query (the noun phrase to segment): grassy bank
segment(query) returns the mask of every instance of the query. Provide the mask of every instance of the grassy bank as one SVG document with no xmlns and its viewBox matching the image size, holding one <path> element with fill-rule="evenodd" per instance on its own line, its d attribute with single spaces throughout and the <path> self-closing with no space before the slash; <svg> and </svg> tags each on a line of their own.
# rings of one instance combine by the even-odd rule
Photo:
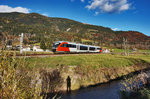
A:
<svg viewBox="0 0 150 99">
<path fill-rule="evenodd" d="M 124 67 L 139 64 L 137 63 L 149 62 L 150 64 L 150 55 L 138 55 L 128 56 L 130 57 L 126 56 L 117 55 L 103 54 L 99 54 L 97 55 L 73 55 L 52 57 L 35 58 L 27 58 L 27 62 L 29 62 L 30 67 L 35 68 L 57 68 L 63 65 L 64 66 L 90 66 L 94 68 L 107 67 Z"/>
<path fill-rule="evenodd" d="M 40 70 L 43 69 L 41 70 L 47 73 L 45 74 L 50 74 L 56 70 L 59 72 L 59 79 L 62 79 L 61 84 L 60 83 L 58 84 L 63 86 L 60 87 L 55 89 L 58 91 L 61 90 L 66 90 L 66 80 L 67 76 L 70 76 L 72 80 L 71 79 L 72 85 L 72 90 L 74 90 L 78 89 L 82 87 L 86 87 L 90 85 L 93 85 L 110 81 L 110 80 L 115 79 L 124 75 L 126 75 L 132 72 L 138 71 L 146 68 L 149 67 L 150 61 L 150 55 L 140 55 L 124 56 L 118 55 L 102 54 L 99 54 L 95 55 L 78 55 L 58 56 L 49 57 L 35 58 L 27 58 L 26 60 L 29 64 L 29 66 L 32 70 L 32 68 Z"/>
</svg>

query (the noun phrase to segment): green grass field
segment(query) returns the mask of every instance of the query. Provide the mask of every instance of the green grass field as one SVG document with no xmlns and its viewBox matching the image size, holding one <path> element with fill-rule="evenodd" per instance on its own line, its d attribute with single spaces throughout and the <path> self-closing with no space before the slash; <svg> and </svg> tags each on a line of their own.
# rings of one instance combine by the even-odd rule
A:
<svg viewBox="0 0 150 99">
<path fill-rule="evenodd" d="M 130 48 L 129 52 L 132 53 L 130 52 L 135 53 L 150 53 L 150 50 L 138 50 L 135 52 L 133 52 Z M 115 48 L 114 47 L 113 52 L 118 53 L 124 52 L 124 50 L 123 49 L 119 49 Z"/>
<path fill-rule="evenodd" d="M 35 68 L 33 67 L 40 68 L 57 68 L 61 66 L 61 65 L 66 66 L 79 66 L 83 67 L 86 66 L 90 66 L 94 68 L 105 67 L 121 67 L 135 65 L 139 63 L 141 63 L 145 62 L 150 63 L 150 55 L 139 55 L 125 56 L 117 55 L 103 54 L 99 54 L 97 55 L 80 55 L 58 56 L 51 57 L 37 58 L 28 58 L 26 59 L 30 66 L 30 67 Z"/>
<path fill-rule="evenodd" d="M 133 55 L 133 54 L 129 56 L 116 55 L 106 54 L 98 54 L 96 55 L 77 55 L 59 56 L 52 57 L 30 58 L 26 58 L 27 62 L 29 63 L 29 67 L 34 68 L 57 68 L 63 65 L 64 66 L 79 66 L 84 67 L 89 66 L 94 68 L 105 67 L 120 67 L 129 66 L 137 64 L 141 62 L 145 62 L 150 63 L 150 55 L 138 54 Z M 28 54 L 52 54 L 52 52 L 27 52 L 23 54 L 25 55 Z M 6 52 L 19 54 L 19 51 L 4 51 Z M 113 49 L 116 50 L 118 52 L 122 51 L 119 49 Z"/>
</svg>

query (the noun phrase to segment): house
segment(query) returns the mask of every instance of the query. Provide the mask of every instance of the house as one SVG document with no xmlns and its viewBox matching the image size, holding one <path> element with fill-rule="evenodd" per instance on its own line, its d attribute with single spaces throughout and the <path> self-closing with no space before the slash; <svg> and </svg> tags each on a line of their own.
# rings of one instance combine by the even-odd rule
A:
<svg viewBox="0 0 150 99">
<path fill-rule="evenodd" d="M 39 47 L 41 46 L 33 46 L 33 51 L 34 51 L 40 52 L 45 51 Z"/>
<path fill-rule="evenodd" d="M 21 50 L 26 51 L 31 51 L 31 48 L 29 47 L 25 47 Z"/>
<path fill-rule="evenodd" d="M 110 49 L 105 49 L 104 48 L 103 53 L 110 53 Z"/>
<path fill-rule="evenodd" d="M 5 47 L 9 50 L 12 49 L 12 45 L 8 45 Z"/>
</svg>

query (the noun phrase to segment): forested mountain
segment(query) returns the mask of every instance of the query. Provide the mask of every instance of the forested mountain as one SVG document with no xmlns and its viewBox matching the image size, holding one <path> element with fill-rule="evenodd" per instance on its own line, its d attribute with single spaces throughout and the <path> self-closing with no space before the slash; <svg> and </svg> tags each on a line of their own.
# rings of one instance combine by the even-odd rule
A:
<svg viewBox="0 0 150 99">
<path fill-rule="evenodd" d="M 148 45 L 150 42 L 150 37 L 147 36 L 139 32 L 133 31 L 117 31 L 117 32 L 105 27 L 87 24 L 68 19 L 62 18 L 55 18 L 43 16 L 39 14 L 35 13 L 23 14 L 25 13 L 12 12 L 14 13 L 0 13 L 0 35 L 1 39 L 3 36 L 8 37 L 8 39 L 11 39 L 18 38 L 18 37 L 20 33 L 24 33 L 26 35 L 25 36 L 24 40 L 26 44 L 28 44 L 36 43 L 40 42 L 42 38 L 48 42 L 52 42 L 51 43 L 58 40 L 70 41 L 86 43 L 88 44 L 103 45 L 117 47 L 117 45 L 122 44 L 122 42 L 123 38 L 127 38 L 129 42 L 129 43 L 134 45 L 137 44 L 141 44 Z"/>
</svg>

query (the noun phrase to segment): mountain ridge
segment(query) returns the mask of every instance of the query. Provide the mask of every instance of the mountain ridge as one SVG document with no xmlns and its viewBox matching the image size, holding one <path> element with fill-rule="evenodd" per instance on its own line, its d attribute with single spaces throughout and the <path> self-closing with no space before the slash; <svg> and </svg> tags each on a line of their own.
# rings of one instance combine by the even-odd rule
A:
<svg viewBox="0 0 150 99">
<path fill-rule="evenodd" d="M 52 39 L 52 41 L 60 40 L 64 40 L 80 42 L 82 41 L 82 39 L 92 40 L 93 42 L 97 42 L 107 44 L 105 45 L 115 44 L 113 43 L 121 44 L 123 38 L 127 38 L 130 44 L 137 44 L 140 42 L 144 43 L 145 42 L 149 44 L 149 41 L 150 37 L 140 32 L 134 31 L 113 31 L 111 28 L 107 27 L 99 26 L 97 25 L 87 24 L 69 19 L 65 18 L 52 17 L 48 17 L 41 15 L 37 13 L 30 13 L 26 14 L 17 12 L 13 12 L 11 13 L 0 13 L 0 32 L 6 33 L 9 35 L 17 36 L 18 35 L 23 32 L 24 33 L 26 34 L 26 40 L 27 39 L 31 41 L 33 40 L 40 43 L 41 37 L 46 37 Z M 31 35 L 29 36 L 27 36 L 27 35 Z"/>
</svg>

